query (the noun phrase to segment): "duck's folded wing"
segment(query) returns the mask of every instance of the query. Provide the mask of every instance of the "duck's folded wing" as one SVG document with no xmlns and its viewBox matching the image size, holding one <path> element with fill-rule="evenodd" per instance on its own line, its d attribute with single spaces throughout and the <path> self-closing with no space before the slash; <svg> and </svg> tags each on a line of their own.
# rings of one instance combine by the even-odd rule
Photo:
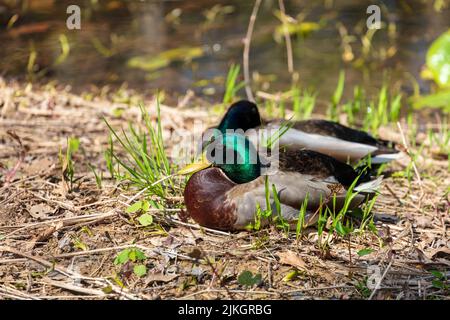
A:
<svg viewBox="0 0 450 320">
<path fill-rule="evenodd" d="M 397 151 L 393 149 L 395 146 L 393 142 L 388 141 L 375 138 L 366 132 L 361 130 L 350 128 L 337 122 L 318 119 L 314 119 L 308 120 L 293 122 L 293 128 L 307 133 L 338 138 L 339 139 L 362 144 L 374 146 L 378 148 L 389 148 L 393 152 Z"/>
<path fill-rule="evenodd" d="M 342 208 L 345 202 L 346 192 L 344 187 L 334 188 L 329 184 L 324 181 L 316 180 L 314 177 L 297 173 L 280 173 L 269 177 L 270 208 L 274 214 L 278 214 L 277 207 L 273 193 L 273 185 L 275 187 L 280 204 L 281 214 L 286 221 L 290 222 L 295 221 L 299 218 L 300 209 L 306 198 L 307 200 L 307 209 L 305 220 L 306 224 L 312 224 L 317 221 L 319 208 L 325 203 L 332 204 L 334 195 L 335 195 L 335 210 Z M 259 206 L 261 210 L 267 210 L 266 197 L 265 178 L 261 177 L 251 182 L 235 186 L 228 192 L 227 197 L 235 203 L 238 217 L 235 223 L 235 228 L 240 229 L 244 228 L 250 223 L 255 221 L 256 208 Z M 358 206 L 364 201 L 366 196 L 362 195 L 356 195 L 352 200 L 349 206 L 349 210 Z"/>
<path fill-rule="evenodd" d="M 278 165 L 280 171 L 287 172 L 292 172 L 310 175 L 319 180 L 330 183 L 339 183 L 348 188 L 356 179 L 359 179 L 358 184 L 363 181 L 367 180 L 368 176 L 363 176 L 358 178 L 359 174 L 354 168 L 327 155 L 317 152 L 309 150 L 281 149 L 278 153 L 274 153 L 274 156 L 278 155 L 278 162 L 274 161 L 273 163 Z"/>
<path fill-rule="evenodd" d="M 349 128 L 338 123 L 324 120 L 307 120 L 305 121 L 293 122 L 292 126 L 280 139 L 280 144 L 296 148 L 304 148 L 316 151 L 333 157 L 341 161 L 345 161 L 349 160 L 355 162 L 365 157 L 370 154 L 373 158 L 373 163 L 379 163 L 388 162 L 396 158 L 399 153 L 392 142 L 374 138 L 366 132 Z M 267 128 L 274 129 L 279 127 L 278 123 L 274 122 L 268 124 Z"/>
</svg>

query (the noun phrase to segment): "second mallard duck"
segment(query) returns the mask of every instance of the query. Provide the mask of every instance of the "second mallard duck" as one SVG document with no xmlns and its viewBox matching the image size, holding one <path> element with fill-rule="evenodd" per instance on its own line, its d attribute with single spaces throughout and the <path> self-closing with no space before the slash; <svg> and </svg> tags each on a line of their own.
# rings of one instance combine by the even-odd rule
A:
<svg viewBox="0 0 450 320">
<path fill-rule="evenodd" d="M 281 145 L 295 149 L 307 149 L 322 153 L 344 162 L 348 161 L 355 163 L 371 154 L 371 163 L 376 164 L 388 162 L 397 158 L 400 153 L 395 147 L 393 142 L 375 138 L 363 131 L 353 129 L 332 121 L 313 119 L 315 120 L 294 121 L 289 124 L 290 128 L 281 137 L 279 141 Z M 223 134 L 228 130 L 234 130 L 241 129 L 245 131 L 249 129 L 278 129 L 281 125 L 281 121 L 265 121 L 261 119 L 257 106 L 254 103 L 244 100 L 232 104 L 217 127 Z"/>
</svg>

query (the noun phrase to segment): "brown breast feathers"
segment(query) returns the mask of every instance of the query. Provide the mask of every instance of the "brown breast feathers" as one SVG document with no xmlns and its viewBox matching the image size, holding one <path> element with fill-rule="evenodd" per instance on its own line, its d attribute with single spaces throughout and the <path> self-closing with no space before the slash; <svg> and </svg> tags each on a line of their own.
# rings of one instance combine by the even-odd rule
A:
<svg viewBox="0 0 450 320">
<path fill-rule="evenodd" d="M 227 230 L 231 230 L 237 218 L 235 214 L 235 204 L 227 200 L 225 193 L 236 185 L 224 175 L 220 169 L 216 168 L 208 168 L 192 175 L 185 188 L 184 195 L 185 202 L 189 215 L 198 223 L 203 226 L 216 229 Z"/>
</svg>

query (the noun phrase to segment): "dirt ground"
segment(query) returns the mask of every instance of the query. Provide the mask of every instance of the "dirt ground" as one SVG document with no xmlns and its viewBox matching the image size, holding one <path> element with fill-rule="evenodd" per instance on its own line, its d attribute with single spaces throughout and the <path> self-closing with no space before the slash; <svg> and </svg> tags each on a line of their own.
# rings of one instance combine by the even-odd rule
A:
<svg viewBox="0 0 450 320">
<path fill-rule="evenodd" d="M 450 177 L 446 155 L 426 144 L 416 161 L 417 173 L 413 170 L 411 186 L 407 179 L 391 173 L 404 170 L 411 160 L 407 154 L 387 168 L 386 178 L 374 208 L 378 236 L 369 232 L 348 239 L 334 238 L 325 254 L 317 245 L 318 234 L 315 228 L 308 229 L 299 241 L 274 228 L 251 232 L 228 233 L 202 229 L 191 220 L 182 222 L 182 190 L 169 199 L 170 206 L 152 213 L 156 223 L 150 227 L 137 226 L 125 211 L 129 203 L 143 196 L 137 191 L 111 179 L 105 168 L 104 153 L 108 145 L 108 129 L 103 120 L 104 116 L 115 128 L 126 127 L 126 120 L 139 121 L 139 109 L 129 103 L 119 102 L 109 93 L 78 96 L 65 89 L 52 86 L 28 86 L 13 82 L 6 82 L 0 78 L 0 297 L 4 299 L 324 299 L 448 299 L 450 270 L 449 209 L 449 193 Z M 188 130 L 195 119 L 206 119 L 212 124 L 217 120 L 198 99 L 189 94 L 176 106 L 161 106 L 163 128 L 168 131 L 183 127 Z M 59 152 L 65 148 L 69 136 L 80 138 L 80 151 L 74 156 L 76 185 L 70 193 L 63 180 Z M 130 264 L 118 265 L 113 263 L 119 252 L 127 248 L 137 248 L 145 254 L 146 276 L 139 277 L 132 272 Z M 263 277 L 256 286 L 246 287 L 238 281 L 239 275 L 246 270 Z M 395 125 L 380 131 L 382 137 L 403 143 L 402 135 Z M 101 190 L 97 185 L 89 164 L 105 171 Z M 425 134 L 417 134 L 418 145 L 427 138 Z M 145 105 L 155 104 L 151 97 L 145 101 Z M 401 123 L 407 137 L 407 126 Z"/>
</svg>

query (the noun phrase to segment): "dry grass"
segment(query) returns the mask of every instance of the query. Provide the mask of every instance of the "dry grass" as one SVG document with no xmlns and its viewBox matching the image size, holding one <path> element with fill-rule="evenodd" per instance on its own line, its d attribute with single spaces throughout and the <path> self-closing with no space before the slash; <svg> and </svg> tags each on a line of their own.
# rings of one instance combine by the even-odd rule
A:
<svg viewBox="0 0 450 320">
<path fill-rule="evenodd" d="M 449 203 L 448 187 L 450 183 L 447 159 L 426 145 L 416 162 L 419 177 L 413 173 L 411 186 L 405 178 L 387 177 L 374 209 L 379 236 L 369 233 L 347 239 L 334 238 L 326 255 L 317 246 L 317 229 L 308 229 L 300 241 L 295 241 L 295 235 L 287 236 L 274 228 L 254 232 L 226 233 L 202 229 L 189 220 L 184 223 L 178 214 L 183 201 L 181 194 L 170 196 L 167 209 L 153 212 L 157 224 L 144 228 L 134 223 L 125 210 L 138 192 L 116 183 L 105 171 L 102 190 L 98 188 L 88 163 L 105 170 L 103 154 L 107 147 L 108 130 L 102 119 L 104 115 L 117 129 L 128 120 L 139 120 L 139 109 L 111 101 L 107 96 L 89 101 L 64 90 L 47 87 L 28 87 L 15 83 L 6 83 L 0 79 L 0 230 L 0 297 L 26 299 L 155 299 L 162 298 L 211 299 L 215 298 L 246 299 L 370 298 L 375 299 L 449 299 L 449 288 L 440 288 L 430 270 L 438 270 L 450 278 Z M 190 108 L 194 103 L 190 96 L 176 108 L 161 106 L 162 122 L 166 131 L 182 128 L 189 130 L 195 119 L 202 118 L 215 123 L 204 107 L 193 113 Z M 80 137 L 81 149 L 74 157 L 76 183 L 72 192 L 68 192 L 63 180 L 58 155 L 60 148 L 65 148 L 68 136 Z M 135 246 L 146 254 L 147 275 L 141 278 L 113 263 L 119 251 Z M 259 286 L 247 289 L 238 283 L 237 277 L 244 270 L 261 273 L 263 280 Z M 382 280 L 378 289 L 366 288 L 366 279 L 376 267 Z M 397 126 L 381 130 L 383 137 L 403 142 Z M 410 159 L 406 156 L 387 168 L 392 172 L 404 170 Z M 282 279 L 293 269 L 298 269 L 298 276 L 287 282 Z M 372 253 L 360 257 L 356 252 L 368 248 L 374 249 Z M 120 117 L 113 116 L 116 108 L 124 109 Z M 124 283 L 123 289 L 115 276 Z M 155 102 L 149 98 L 147 106 Z M 419 134 L 418 141 L 426 139 Z"/>
</svg>

